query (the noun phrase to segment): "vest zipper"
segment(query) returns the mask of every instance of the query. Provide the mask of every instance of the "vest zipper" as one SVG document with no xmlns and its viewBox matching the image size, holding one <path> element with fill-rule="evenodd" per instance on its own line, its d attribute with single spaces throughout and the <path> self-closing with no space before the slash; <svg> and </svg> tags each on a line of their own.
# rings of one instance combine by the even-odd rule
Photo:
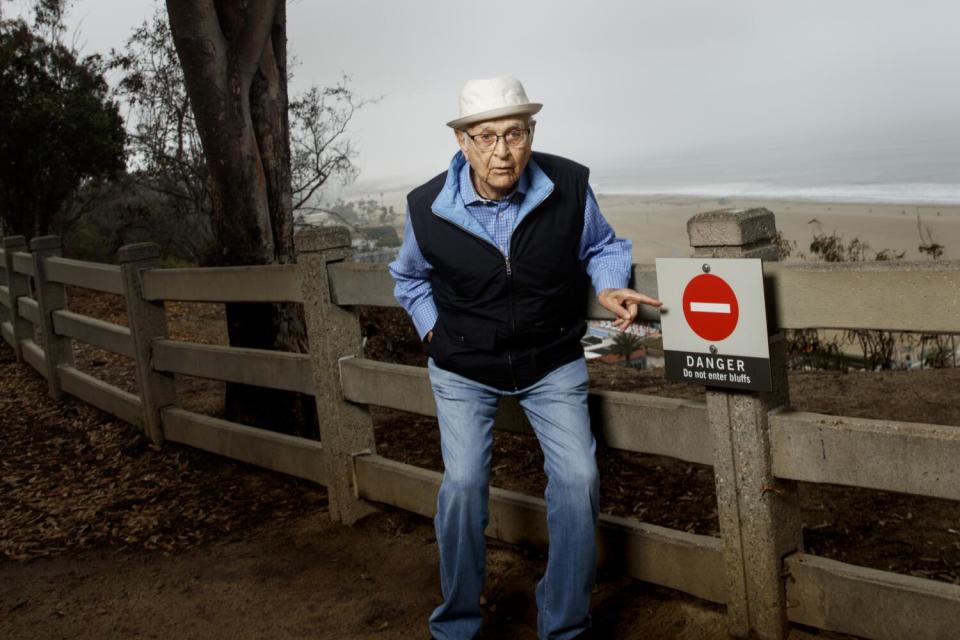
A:
<svg viewBox="0 0 960 640">
<path fill-rule="evenodd" d="M 510 313 L 510 317 L 512 336 L 514 339 L 516 333 L 515 312 L 514 307 L 513 284 L 512 285 L 513 274 L 509 256 L 504 255 L 506 270 L 508 293 L 508 306 Z"/>
<path fill-rule="evenodd" d="M 513 273 L 509 255 L 504 254 L 507 278 L 509 290 L 508 301 L 508 306 L 510 310 L 511 324 L 511 329 L 514 339 L 516 335 L 516 329 L 512 277 Z M 537 201 L 527 214 L 514 228 L 511 232 L 509 241 L 510 253 L 513 254 L 513 240 L 518 229 L 530 218 L 535 214 L 538 207 L 553 191 L 552 189 Z M 514 391 L 518 391 L 516 376 L 511 357 L 510 349 L 508 347 L 507 352 L 508 367 L 511 373 L 511 377 L 514 387 Z"/>
<path fill-rule="evenodd" d="M 516 337 L 516 330 L 512 276 L 512 269 L 510 259 L 508 255 L 504 255 L 506 271 L 508 291 L 508 305 L 510 316 L 512 339 Z M 513 367 L 511 351 L 510 346 L 506 350 L 508 365 L 511 374 L 511 378 L 513 383 L 514 391 L 518 389 L 515 371 Z"/>
<path fill-rule="evenodd" d="M 508 300 L 508 306 L 510 310 L 511 329 L 514 340 L 516 336 L 516 328 L 512 279 L 513 274 L 510 259 L 508 255 L 504 255 L 506 267 L 506 272 L 509 291 Z M 513 248 L 512 244 L 517 230 L 521 227 L 523 223 L 533 216 L 539 206 L 552 192 L 552 190 L 545 195 L 531 208 L 529 212 L 511 232 L 509 243 L 511 254 L 513 253 Z M 511 357 L 510 349 L 508 347 L 507 352 L 508 363 L 514 387 L 514 391 L 518 391 L 516 376 Z"/>
</svg>

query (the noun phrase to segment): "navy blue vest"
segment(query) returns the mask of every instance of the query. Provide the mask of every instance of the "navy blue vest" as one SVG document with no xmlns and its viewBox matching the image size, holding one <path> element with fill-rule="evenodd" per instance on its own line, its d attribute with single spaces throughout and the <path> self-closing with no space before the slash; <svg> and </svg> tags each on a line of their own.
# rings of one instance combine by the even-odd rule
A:
<svg viewBox="0 0 960 640">
<path fill-rule="evenodd" d="M 445 183 L 446 173 L 442 173 L 407 195 L 411 221 L 421 253 L 432 264 L 431 286 L 439 317 L 428 351 L 438 366 L 499 389 L 513 390 L 529 386 L 554 369 L 583 356 L 580 339 L 585 332 L 588 279 L 578 258 L 583 225 L 589 169 L 566 158 L 535 152 L 532 157 L 554 184 L 554 190 L 521 220 L 511 236 L 508 260 L 494 245 L 434 213 L 430 207 Z"/>
</svg>

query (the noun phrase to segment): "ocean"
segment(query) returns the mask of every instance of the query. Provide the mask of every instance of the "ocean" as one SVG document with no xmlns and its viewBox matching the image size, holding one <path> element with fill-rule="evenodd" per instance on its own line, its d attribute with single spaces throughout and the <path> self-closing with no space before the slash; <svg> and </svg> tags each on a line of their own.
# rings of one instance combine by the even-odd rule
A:
<svg viewBox="0 0 960 640">
<path fill-rule="evenodd" d="M 595 192 L 611 195 L 679 195 L 710 198 L 741 197 L 832 202 L 941 204 L 960 204 L 960 139 L 928 139 L 882 145 L 870 144 L 797 148 L 786 145 L 769 145 L 746 152 L 722 149 L 633 158 L 594 163 L 590 176 Z"/>
</svg>

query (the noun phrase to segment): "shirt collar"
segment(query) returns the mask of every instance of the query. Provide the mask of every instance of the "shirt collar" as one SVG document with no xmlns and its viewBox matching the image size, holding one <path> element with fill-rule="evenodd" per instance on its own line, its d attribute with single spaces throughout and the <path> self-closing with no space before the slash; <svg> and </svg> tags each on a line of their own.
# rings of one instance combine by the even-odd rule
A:
<svg viewBox="0 0 960 640">
<path fill-rule="evenodd" d="M 465 205 L 471 205 L 480 202 L 494 202 L 497 200 L 489 200 L 477 194 L 470 177 L 470 163 L 465 161 L 459 172 L 459 189 Z M 529 161 L 520 177 L 514 191 L 500 200 L 509 200 L 517 196 L 521 201 L 530 189 L 530 178 L 529 174 L 532 169 Z"/>
<path fill-rule="evenodd" d="M 488 237 L 483 227 L 467 209 L 460 191 L 460 177 L 463 166 L 468 162 L 459 148 L 451 160 L 444 178 L 444 184 L 431 205 L 431 210 L 437 215 L 479 237 Z M 536 161 L 537 153 L 533 152 L 525 173 L 529 173 L 527 186 L 528 190 L 519 206 L 516 221 L 517 225 L 534 209 L 546 199 L 554 191 L 554 183 L 538 165 Z"/>
</svg>

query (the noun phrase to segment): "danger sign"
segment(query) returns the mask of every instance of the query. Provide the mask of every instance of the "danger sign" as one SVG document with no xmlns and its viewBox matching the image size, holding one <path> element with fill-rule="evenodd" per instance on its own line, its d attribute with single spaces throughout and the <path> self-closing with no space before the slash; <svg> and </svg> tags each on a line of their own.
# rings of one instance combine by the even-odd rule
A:
<svg viewBox="0 0 960 640">
<path fill-rule="evenodd" d="M 656 263 L 659 298 L 663 301 L 661 316 L 666 377 L 705 385 L 770 391 L 769 349 L 761 261 L 757 259 L 674 259 L 658 258 Z"/>
</svg>

